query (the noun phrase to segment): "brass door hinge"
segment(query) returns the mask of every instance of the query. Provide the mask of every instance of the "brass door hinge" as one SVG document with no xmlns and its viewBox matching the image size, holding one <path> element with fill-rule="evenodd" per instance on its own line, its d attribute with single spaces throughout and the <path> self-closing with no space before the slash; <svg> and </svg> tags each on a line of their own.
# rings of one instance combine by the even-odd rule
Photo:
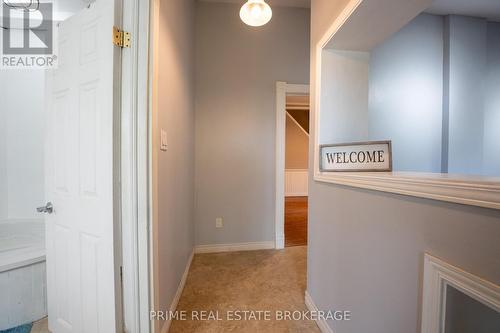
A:
<svg viewBox="0 0 500 333">
<path fill-rule="evenodd" d="M 122 30 L 114 26 L 113 29 L 113 44 L 122 48 L 129 48 L 131 43 L 131 37 L 130 33 Z"/>
</svg>

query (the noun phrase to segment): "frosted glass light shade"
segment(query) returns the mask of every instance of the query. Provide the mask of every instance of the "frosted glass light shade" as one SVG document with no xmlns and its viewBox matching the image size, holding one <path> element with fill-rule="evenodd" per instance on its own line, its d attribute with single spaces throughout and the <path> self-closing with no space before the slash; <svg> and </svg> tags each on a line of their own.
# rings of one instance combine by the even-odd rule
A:
<svg viewBox="0 0 500 333">
<path fill-rule="evenodd" d="M 240 17 L 243 22 L 248 25 L 253 26 L 260 26 L 264 25 L 270 21 L 272 17 L 272 11 L 269 5 L 263 0 L 248 0 L 241 8 L 240 13 Z"/>
</svg>

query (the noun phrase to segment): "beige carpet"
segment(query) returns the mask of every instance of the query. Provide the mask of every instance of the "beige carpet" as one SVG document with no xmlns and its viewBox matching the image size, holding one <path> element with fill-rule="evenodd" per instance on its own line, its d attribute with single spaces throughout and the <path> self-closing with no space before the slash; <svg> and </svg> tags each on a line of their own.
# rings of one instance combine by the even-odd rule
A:
<svg viewBox="0 0 500 333">
<path fill-rule="evenodd" d="M 304 320 L 276 320 L 276 316 L 287 311 L 307 311 L 304 301 L 304 294 L 306 286 L 306 247 L 300 246 L 278 251 L 274 250 L 211 254 L 199 254 L 194 257 L 183 293 L 178 305 L 178 311 L 186 311 L 188 320 L 174 320 L 171 326 L 170 333 L 185 332 L 277 332 L 320 332 L 314 321 Z M 213 315 L 217 314 L 221 320 L 191 320 L 193 312 L 201 315 L 202 311 L 212 311 Z M 254 311 L 246 313 L 251 320 L 226 320 L 228 315 L 232 315 L 233 319 L 237 318 L 237 311 Z M 268 313 L 272 320 L 263 320 Z M 239 316 L 243 318 L 245 313 L 239 312 Z M 261 320 L 254 320 L 260 315 Z M 266 315 L 263 311 L 269 311 Z M 262 311 L 259 315 L 257 311 Z"/>
</svg>

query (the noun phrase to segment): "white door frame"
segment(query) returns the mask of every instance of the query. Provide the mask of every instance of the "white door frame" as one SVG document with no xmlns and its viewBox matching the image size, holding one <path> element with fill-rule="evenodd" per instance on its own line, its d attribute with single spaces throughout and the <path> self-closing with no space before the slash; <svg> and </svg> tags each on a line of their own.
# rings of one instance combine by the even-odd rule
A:
<svg viewBox="0 0 500 333">
<path fill-rule="evenodd" d="M 160 309 L 159 298 L 159 288 L 155 288 L 159 285 L 159 271 L 156 269 L 159 265 L 157 253 L 158 251 L 158 235 L 154 233 L 158 228 L 158 189 L 158 171 L 158 157 L 159 143 L 157 139 L 159 137 L 158 130 L 158 99 L 159 65 L 160 25 L 160 4 L 161 0 L 150 0 L 150 4 L 149 47 L 150 52 L 149 57 L 149 94 L 148 123 L 149 127 L 148 140 L 148 152 L 149 164 L 148 168 L 149 174 L 149 199 L 150 242 L 149 246 L 150 256 L 150 276 L 149 280 L 150 286 L 150 305 L 151 309 Z M 160 322 L 157 320 L 150 325 L 150 332 L 160 332 Z"/>
<path fill-rule="evenodd" d="M 149 318 L 150 300 L 150 275 L 151 270 L 150 253 L 151 226 L 150 215 L 150 173 L 149 106 L 150 92 L 149 57 L 150 5 L 149 1 L 135 0 L 124 0 L 122 28 L 131 33 L 132 38 L 131 47 L 124 49 L 122 53 L 121 140 L 120 156 L 121 170 L 121 215 L 122 235 L 123 331 L 133 333 L 151 333 L 151 327 Z"/>
<path fill-rule="evenodd" d="M 289 84 L 285 82 L 278 81 L 276 84 L 276 157 L 275 184 L 275 249 L 283 249 L 285 244 L 284 225 L 284 206 L 285 186 L 284 182 L 285 174 L 285 145 L 286 123 L 286 95 L 309 95 L 309 85 L 297 84 Z"/>
<path fill-rule="evenodd" d="M 154 250 L 158 243 L 154 230 L 154 224 L 157 219 L 157 206 L 153 205 L 157 192 L 157 184 L 152 181 L 157 178 L 157 140 L 156 117 L 158 89 L 158 54 L 159 42 L 160 0 L 123 0 L 128 3 L 124 8 L 124 29 L 132 34 L 132 44 L 129 56 L 123 59 L 123 73 L 124 81 L 128 80 L 127 87 L 123 89 L 124 102 L 130 109 L 121 111 L 128 119 L 122 119 L 122 166 L 124 175 L 122 182 L 124 254 L 123 259 L 124 317 L 126 332 L 135 333 L 153 333 L 159 331 L 159 321 L 151 322 L 149 316 L 151 309 L 158 309 L 159 305 L 154 303 L 159 299 L 158 294 L 159 290 L 155 290 L 159 278 L 155 273 Z"/>
</svg>

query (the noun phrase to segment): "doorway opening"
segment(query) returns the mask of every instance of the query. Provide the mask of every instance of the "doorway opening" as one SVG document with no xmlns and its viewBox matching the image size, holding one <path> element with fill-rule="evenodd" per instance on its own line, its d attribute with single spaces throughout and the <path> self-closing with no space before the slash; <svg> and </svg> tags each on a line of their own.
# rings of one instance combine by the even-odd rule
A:
<svg viewBox="0 0 500 333">
<path fill-rule="evenodd" d="M 286 246 L 300 246 L 307 245 L 308 178 L 309 117 L 309 85 L 289 84 L 285 82 L 277 82 L 276 87 L 276 203 L 275 226 L 276 234 L 275 247 L 280 250 Z"/>
<path fill-rule="evenodd" d="M 308 161 L 309 129 L 309 95 L 286 95 L 286 102 L 285 145 L 285 207 L 284 219 L 285 247 L 294 246 L 302 246 L 307 245 L 308 192 Z"/>
</svg>

